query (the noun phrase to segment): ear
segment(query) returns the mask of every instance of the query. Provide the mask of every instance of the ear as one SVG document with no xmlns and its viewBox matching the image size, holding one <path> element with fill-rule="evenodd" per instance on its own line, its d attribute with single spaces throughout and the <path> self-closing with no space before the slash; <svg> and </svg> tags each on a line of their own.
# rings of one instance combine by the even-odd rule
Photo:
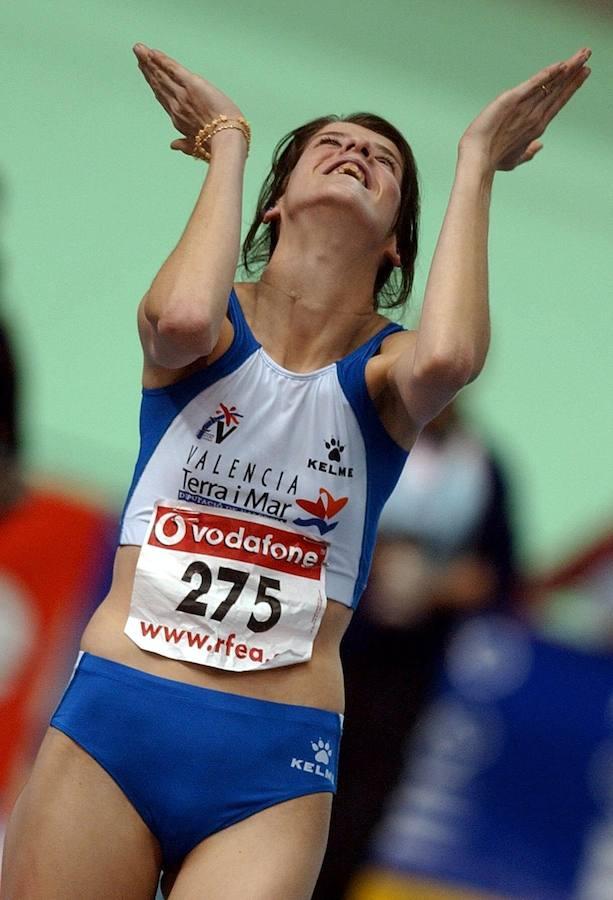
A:
<svg viewBox="0 0 613 900">
<path fill-rule="evenodd" d="M 395 267 L 400 267 L 402 263 L 400 255 L 398 251 L 396 235 L 392 235 L 384 251 L 384 259 L 389 262 Z"/>
<path fill-rule="evenodd" d="M 280 210 L 278 202 L 274 206 L 267 208 L 262 217 L 262 222 L 268 224 L 269 224 L 280 219 Z"/>
</svg>

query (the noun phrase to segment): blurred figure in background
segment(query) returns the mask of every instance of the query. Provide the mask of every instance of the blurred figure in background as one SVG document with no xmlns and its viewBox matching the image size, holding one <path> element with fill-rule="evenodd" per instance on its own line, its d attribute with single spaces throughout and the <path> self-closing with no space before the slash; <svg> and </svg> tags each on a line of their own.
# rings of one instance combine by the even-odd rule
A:
<svg viewBox="0 0 613 900">
<path fill-rule="evenodd" d="M 380 524 L 378 553 L 372 571 L 368 618 L 381 626 L 400 628 L 418 623 L 435 612 L 453 620 L 456 613 L 486 605 L 503 605 L 507 604 L 513 573 L 513 551 L 505 478 L 499 465 L 473 429 L 463 424 L 455 402 L 445 409 L 421 434 L 396 490 L 386 505 Z"/>
<path fill-rule="evenodd" d="M 407 747 L 402 774 L 369 847 L 369 864 L 353 882 L 347 900 L 474 900 L 493 897 L 514 900 L 613 900 L 613 627 L 613 537 L 609 532 L 548 572 L 524 578 L 518 586 L 514 617 L 503 610 L 482 609 L 461 622 L 449 640 L 433 698 L 427 705 Z"/>
<path fill-rule="evenodd" d="M 315 900 L 338 900 L 345 896 L 350 880 L 366 854 L 368 842 L 387 798 L 400 776 L 406 742 L 429 695 L 453 626 L 479 608 L 507 608 L 514 574 L 514 554 L 505 478 L 502 469 L 473 430 L 463 423 L 456 403 L 451 405 L 426 427 L 418 439 L 397 486 L 384 509 L 368 588 L 342 644 L 346 683 L 347 716 L 341 750 L 339 791 L 333 813 L 328 850 L 314 896 Z"/>
<path fill-rule="evenodd" d="M 4 822 L 23 783 L 50 716 L 67 678 L 66 661 L 75 657 L 84 620 L 102 596 L 110 580 L 115 522 L 110 513 L 88 501 L 68 496 L 61 488 L 33 485 L 23 474 L 18 409 L 19 378 L 15 355 L 7 327 L 0 321 L 0 808 L 0 850 L 3 842 Z"/>
</svg>

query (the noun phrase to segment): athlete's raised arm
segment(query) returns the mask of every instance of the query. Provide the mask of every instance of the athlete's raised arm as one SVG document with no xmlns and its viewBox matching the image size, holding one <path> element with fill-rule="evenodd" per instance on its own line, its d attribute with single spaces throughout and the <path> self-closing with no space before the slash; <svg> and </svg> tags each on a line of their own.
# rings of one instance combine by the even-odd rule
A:
<svg viewBox="0 0 613 900">
<path fill-rule="evenodd" d="M 210 150 L 210 161 L 197 202 L 183 234 L 156 276 L 139 309 L 139 324 L 146 357 L 154 365 L 177 370 L 211 353 L 217 343 L 235 273 L 239 251 L 244 167 L 248 149 L 244 127 L 230 127 L 218 118 L 223 115 L 232 123 L 244 123 L 241 111 L 229 98 L 202 77 L 191 72 L 160 51 L 136 43 L 134 50 L 140 68 L 157 99 L 168 114 L 175 128 L 185 136 L 172 141 L 172 148 L 192 156 L 196 137 L 202 128 L 211 122 L 221 126 L 206 143 L 205 148 Z"/>
<path fill-rule="evenodd" d="M 484 363 L 489 342 L 487 241 L 492 183 L 497 170 L 510 170 L 532 159 L 542 146 L 538 139 L 551 121 L 591 73 L 586 64 L 591 52 L 586 49 L 578 52 L 567 60 L 547 67 L 525 82 L 499 96 L 482 111 L 465 132 L 460 141 L 456 173 L 449 203 L 429 273 L 421 317 L 415 340 L 407 352 L 400 354 L 389 370 L 390 387 L 398 393 L 412 421 L 419 426 L 430 420 L 451 400 L 458 390 L 478 375 Z"/>
</svg>

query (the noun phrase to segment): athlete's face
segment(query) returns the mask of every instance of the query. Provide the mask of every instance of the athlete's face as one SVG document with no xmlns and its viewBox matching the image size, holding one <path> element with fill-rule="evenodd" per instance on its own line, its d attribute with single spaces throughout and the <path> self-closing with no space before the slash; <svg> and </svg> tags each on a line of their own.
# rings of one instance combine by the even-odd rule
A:
<svg viewBox="0 0 613 900">
<path fill-rule="evenodd" d="M 402 158 L 394 143 L 385 137 L 360 125 L 349 122 L 334 122 L 323 127 L 310 139 L 290 176 L 284 193 L 276 207 L 266 214 L 265 220 L 288 217 L 303 209 L 322 205 L 337 204 L 339 209 L 348 208 L 352 210 L 356 222 L 365 222 L 372 230 L 373 238 L 390 245 L 390 257 L 395 254 L 395 241 L 389 242 L 400 205 L 402 173 Z M 399 264 L 399 260 L 393 258 L 394 264 Z"/>
</svg>

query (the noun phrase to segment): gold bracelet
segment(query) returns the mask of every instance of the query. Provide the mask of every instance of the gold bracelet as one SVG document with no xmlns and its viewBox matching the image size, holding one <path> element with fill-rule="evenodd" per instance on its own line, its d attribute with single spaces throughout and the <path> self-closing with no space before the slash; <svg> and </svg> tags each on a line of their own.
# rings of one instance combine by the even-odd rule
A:
<svg viewBox="0 0 613 900">
<path fill-rule="evenodd" d="M 227 129 L 236 129 L 240 131 L 245 138 L 247 145 L 247 151 L 248 153 L 251 139 L 251 130 L 249 125 L 245 119 L 241 117 L 234 119 L 230 119 L 226 116 L 222 114 L 217 117 L 209 123 L 205 125 L 199 130 L 194 139 L 194 149 L 192 155 L 196 158 L 204 161 L 209 162 L 211 158 L 210 141 L 214 134 Z"/>
</svg>

